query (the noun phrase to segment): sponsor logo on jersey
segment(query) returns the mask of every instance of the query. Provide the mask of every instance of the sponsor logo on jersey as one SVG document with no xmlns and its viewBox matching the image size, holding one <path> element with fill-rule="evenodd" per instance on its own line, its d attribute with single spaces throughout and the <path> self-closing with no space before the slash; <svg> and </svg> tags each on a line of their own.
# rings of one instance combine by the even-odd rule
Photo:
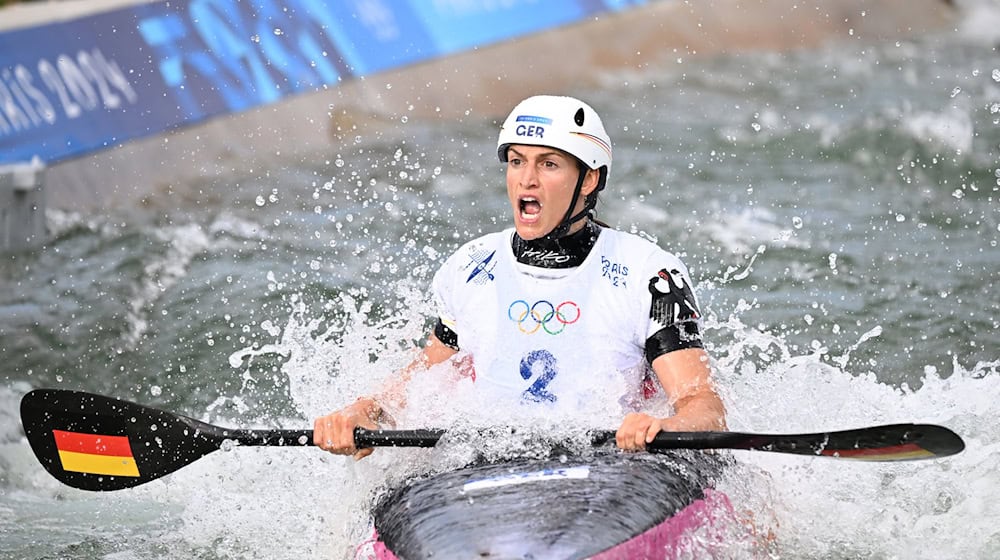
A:
<svg viewBox="0 0 1000 560">
<path fill-rule="evenodd" d="M 546 267 L 546 265 L 554 263 L 561 264 L 569 261 L 571 256 L 558 251 L 534 249 L 528 248 L 523 251 L 520 255 L 521 261 L 532 265 Z"/>
<path fill-rule="evenodd" d="M 473 267 L 467 278 L 465 283 L 485 284 L 496 279 L 492 272 L 497 263 L 493 260 L 497 251 L 494 250 L 488 254 L 484 251 L 473 251 L 471 254 L 471 261 L 465 266 L 463 270 L 467 270 L 471 267 Z"/>
</svg>

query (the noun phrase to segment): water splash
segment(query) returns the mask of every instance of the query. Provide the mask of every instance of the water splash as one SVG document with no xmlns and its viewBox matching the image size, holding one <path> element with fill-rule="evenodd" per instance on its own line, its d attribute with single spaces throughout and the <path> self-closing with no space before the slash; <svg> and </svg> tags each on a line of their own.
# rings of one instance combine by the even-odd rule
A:
<svg viewBox="0 0 1000 560">
<path fill-rule="evenodd" d="M 751 511 L 759 532 L 773 534 L 775 554 L 781 558 L 821 558 L 881 557 L 938 558 L 943 550 L 958 557 L 992 557 L 1000 550 L 1000 534 L 991 522 L 1000 510 L 995 504 L 1000 481 L 997 470 L 1000 429 L 979 420 L 1000 413 L 1000 376 L 996 375 L 997 362 L 980 362 L 968 370 L 957 363 L 948 378 L 928 371 L 919 390 L 881 384 L 873 373 L 856 374 L 844 369 L 845 356 L 826 362 L 823 347 L 808 355 L 794 355 L 779 336 L 744 327 L 736 317 L 715 326 L 720 329 L 736 329 L 734 345 L 719 351 L 718 370 L 732 430 L 788 433 L 842 429 L 897 422 L 936 423 L 950 427 L 964 437 L 968 449 L 954 458 L 906 463 L 869 463 L 819 458 L 811 459 L 764 453 L 733 452 L 740 464 L 724 487 L 738 508 Z M 880 327 L 867 332 L 851 349 L 859 348 L 881 333 Z M 955 534 L 983 535 L 982 539 L 955 539 Z M 771 349 L 764 360 L 750 349 Z"/>
<path fill-rule="evenodd" d="M 151 307 L 162 295 L 186 276 L 188 267 L 195 256 L 207 250 L 211 242 L 209 237 L 200 225 L 193 223 L 156 229 L 153 232 L 156 241 L 162 244 L 163 253 L 153 252 L 142 266 L 141 274 L 134 285 L 134 293 L 128 303 L 127 331 L 123 335 L 124 348 L 133 350 L 149 328 L 148 314 Z"/>
<path fill-rule="evenodd" d="M 924 422 L 948 425 L 965 437 L 968 447 L 963 454 L 949 459 L 898 464 L 877 464 L 752 452 L 733 452 L 738 464 L 722 486 L 753 525 L 774 558 L 904 556 L 931 559 L 940 550 L 960 551 L 964 557 L 985 557 L 997 552 L 1000 537 L 989 521 L 999 489 L 997 429 L 978 420 L 1000 414 L 1000 363 L 979 363 L 967 369 L 957 363 L 947 378 L 928 371 L 919 390 L 887 385 L 870 373 L 857 374 L 845 369 L 848 354 L 880 336 L 880 327 L 865 332 L 845 354 L 831 358 L 822 343 L 807 354 L 797 354 L 781 335 L 745 325 L 740 315 L 753 313 L 748 305 L 721 321 L 710 314 L 706 331 L 731 342 L 710 348 L 733 430 L 787 433 L 851 428 L 883 423 Z M 396 411 L 401 426 L 449 426 L 452 432 L 436 450 L 381 449 L 361 463 L 318 453 L 315 449 L 270 451 L 237 450 L 204 470 L 175 476 L 170 484 L 185 486 L 184 539 L 231 557 L 282 538 L 267 521 L 281 516 L 318 540 L 287 545 L 287 558 L 318 553 L 340 555 L 368 537 L 367 509 L 376 495 L 418 473 L 455 468 L 477 455 L 496 457 L 544 452 L 549 444 L 540 434 L 554 434 L 585 449 L 583 434 L 545 423 L 544 415 L 527 419 L 482 401 L 471 381 L 455 374 L 453 366 L 443 365 L 415 378 L 408 393 L 409 407 Z M 362 298 L 343 293 L 336 317 L 313 317 L 303 305 L 294 305 L 275 345 L 234 354 L 233 363 L 241 366 L 263 352 L 277 352 L 287 359 L 281 369 L 289 377 L 294 401 L 307 417 L 336 408 L 371 390 L 410 359 L 414 351 L 397 343 L 422 337 L 427 306 L 422 296 L 398 285 L 397 296 L 419 303 L 410 311 L 384 319 Z M 506 422 L 535 425 L 516 436 L 486 430 Z M 986 539 L 955 542 L 954 535 L 972 523 Z M 746 542 L 732 544 L 737 558 L 746 552 Z M 581 417 L 580 425 L 592 425 L 593 418 Z"/>
</svg>

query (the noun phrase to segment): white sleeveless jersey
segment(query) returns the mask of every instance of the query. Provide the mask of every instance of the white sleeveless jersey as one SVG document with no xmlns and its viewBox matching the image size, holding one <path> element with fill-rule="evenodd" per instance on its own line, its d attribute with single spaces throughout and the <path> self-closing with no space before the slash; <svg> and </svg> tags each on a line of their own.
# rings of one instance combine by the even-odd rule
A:
<svg viewBox="0 0 1000 560">
<path fill-rule="evenodd" d="M 674 280 L 691 286 L 686 268 L 677 257 L 634 235 L 604 228 L 585 261 L 573 270 L 553 270 L 517 264 L 511 245 L 513 229 L 484 236 L 464 245 L 444 263 L 432 282 L 441 321 L 458 335 L 458 345 L 472 357 L 477 391 L 489 391 L 497 400 L 524 402 L 548 402 L 578 410 L 589 409 L 595 400 L 617 399 L 625 410 L 637 409 L 643 376 L 647 370 L 644 352 L 646 339 L 667 325 L 651 316 L 652 287 L 661 271 L 670 271 Z"/>
</svg>

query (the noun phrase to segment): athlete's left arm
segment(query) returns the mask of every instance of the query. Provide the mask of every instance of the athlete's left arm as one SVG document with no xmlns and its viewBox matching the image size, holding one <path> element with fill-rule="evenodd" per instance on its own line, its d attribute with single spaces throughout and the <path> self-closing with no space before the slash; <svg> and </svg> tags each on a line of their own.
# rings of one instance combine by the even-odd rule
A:
<svg viewBox="0 0 1000 560">
<path fill-rule="evenodd" d="M 703 348 L 686 348 L 661 355 L 652 362 L 652 367 L 661 385 L 669 397 L 676 413 L 672 416 L 662 420 L 661 429 L 671 431 L 701 431 L 726 429 L 725 409 L 712 378 L 708 355 Z"/>
<path fill-rule="evenodd" d="M 709 431 L 726 430 L 725 408 L 713 382 L 707 353 L 701 348 L 686 348 L 660 355 L 652 363 L 653 370 L 674 408 L 674 416 L 659 418 L 643 412 L 635 412 L 627 414 L 616 434 L 616 442 L 620 448 L 634 450 L 643 449 L 661 431 Z"/>
<path fill-rule="evenodd" d="M 674 408 L 675 415 L 665 418 L 658 418 L 642 412 L 636 412 L 626 415 L 617 433 L 616 439 L 619 446 L 625 449 L 642 449 L 661 431 L 705 431 L 726 429 L 725 408 L 713 382 L 708 356 L 703 348 L 698 322 L 700 315 L 692 284 L 686 269 L 680 261 L 671 256 L 663 258 L 668 265 L 651 275 L 646 286 L 649 294 L 649 323 L 645 351 L 647 360 Z"/>
</svg>

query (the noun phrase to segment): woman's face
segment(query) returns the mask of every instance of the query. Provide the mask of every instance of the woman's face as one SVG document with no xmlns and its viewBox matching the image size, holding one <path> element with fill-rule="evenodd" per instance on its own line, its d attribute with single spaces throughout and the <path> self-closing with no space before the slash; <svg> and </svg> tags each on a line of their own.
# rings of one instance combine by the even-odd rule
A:
<svg viewBox="0 0 1000 560">
<path fill-rule="evenodd" d="M 507 190 L 513 213 L 515 229 L 520 237 L 527 240 L 543 237 L 559 225 L 569 207 L 580 171 L 575 158 L 565 152 L 551 147 L 524 145 L 513 145 L 508 148 L 508 159 L 506 175 Z M 585 197 L 596 188 L 599 176 L 597 170 L 588 170 L 573 215 L 582 210 Z M 582 228 L 586 220 L 580 220 L 572 225 L 571 233 Z"/>
</svg>

